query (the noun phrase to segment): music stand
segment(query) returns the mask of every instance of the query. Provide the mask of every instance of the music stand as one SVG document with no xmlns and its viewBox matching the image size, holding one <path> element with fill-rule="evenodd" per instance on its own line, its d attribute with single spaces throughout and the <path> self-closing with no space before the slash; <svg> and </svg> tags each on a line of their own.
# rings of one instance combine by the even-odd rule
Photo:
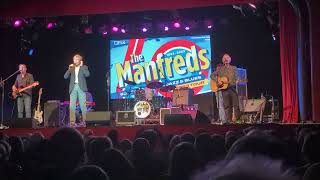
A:
<svg viewBox="0 0 320 180">
<path fill-rule="evenodd" d="M 21 70 L 17 70 L 17 71 L 7 77 L 8 78 L 2 79 L 2 76 L 0 81 L 0 85 L 2 88 L 2 100 L 1 104 L 2 104 L 1 109 L 2 113 L 1 111 L 1 118 L 0 129 L 8 129 L 9 127 L 3 125 L 4 115 L 4 96 L 5 86 L 5 82 L 11 78 L 13 76 L 19 72 Z"/>
</svg>

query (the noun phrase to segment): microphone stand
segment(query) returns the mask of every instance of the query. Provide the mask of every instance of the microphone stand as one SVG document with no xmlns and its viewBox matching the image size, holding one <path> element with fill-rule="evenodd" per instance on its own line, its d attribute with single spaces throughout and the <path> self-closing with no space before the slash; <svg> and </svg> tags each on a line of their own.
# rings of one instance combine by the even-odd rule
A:
<svg viewBox="0 0 320 180">
<path fill-rule="evenodd" d="M 1 105 L 2 103 L 1 110 L 1 118 L 0 129 L 8 129 L 9 127 L 3 125 L 4 115 L 4 96 L 5 86 L 5 82 L 11 78 L 13 76 L 19 72 L 21 70 L 18 70 L 6 78 L 4 79 L 3 80 L 1 76 L 0 86 L 2 87 L 2 100 Z"/>
</svg>

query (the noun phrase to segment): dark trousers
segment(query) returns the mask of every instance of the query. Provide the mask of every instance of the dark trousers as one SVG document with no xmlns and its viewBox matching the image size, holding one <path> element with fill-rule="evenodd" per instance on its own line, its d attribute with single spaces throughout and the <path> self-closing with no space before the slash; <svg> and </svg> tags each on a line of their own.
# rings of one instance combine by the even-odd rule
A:
<svg viewBox="0 0 320 180">
<path fill-rule="evenodd" d="M 238 119 L 240 115 L 239 102 L 238 95 L 236 91 L 235 87 L 230 87 L 227 89 L 222 91 L 223 102 L 225 110 L 226 118 L 229 122 L 230 121 L 232 120 L 232 116 L 233 110 L 234 109 L 235 114 L 235 118 Z"/>
</svg>

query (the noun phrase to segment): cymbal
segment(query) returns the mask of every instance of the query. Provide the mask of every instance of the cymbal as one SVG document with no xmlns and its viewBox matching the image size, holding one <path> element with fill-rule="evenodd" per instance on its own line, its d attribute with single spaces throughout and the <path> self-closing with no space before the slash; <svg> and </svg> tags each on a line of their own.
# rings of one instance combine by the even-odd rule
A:
<svg viewBox="0 0 320 180">
<path fill-rule="evenodd" d="M 165 86 L 161 88 L 160 89 L 161 92 L 166 92 L 174 90 L 176 87 L 177 86 L 171 85 L 167 85 L 169 86 Z"/>
<path fill-rule="evenodd" d="M 132 81 L 126 80 L 124 80 L 124 84 L 125 83 L 129 85 L 136 85 L 136 83 Z"/>
<path fill-rule="evenodd" d="M 152 81 L 154 82 L 151 82 L 147 84 L 147 88 L 153 89 L 157 89 L 162 87 L 164 85 L 162 83 L 157 81 Z"/>
</svg>

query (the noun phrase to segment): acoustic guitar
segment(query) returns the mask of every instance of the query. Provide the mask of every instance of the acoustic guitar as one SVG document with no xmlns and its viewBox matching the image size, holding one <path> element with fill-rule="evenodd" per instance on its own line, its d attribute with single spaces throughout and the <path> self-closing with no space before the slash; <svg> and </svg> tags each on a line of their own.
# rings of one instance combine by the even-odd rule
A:
<svg viewBox="0 0 320 180">
<path fill-rule="evenodd" d="M 217 92 L 221 90 L 227 89 L 229 85 L 229 81 L 227 77 L 223 76 L 219 77 L 217 77 L 217 83 L 216 81 L 211 79 L 210 83 L 211 89 L 213 92 Z"/>
<path fill-rule="evenodd" d="M 15 90 L 12 90 L 12 98 L 15 99 L 23 94 L 21 94 L 21 93 L 27 90 L 37 86 L 40 84 L 38 83 L 40 82 L 36 81 L 35 82 L 23 88 L 19 88 Z"/>
<path fill-rule="evenodd" d="M 38 101 L 37 106 L 36 110 L 35 108 L 33 119 L 39 124 L 41 124 L 43 121 L 43 111 L 41 110 L 41 106 L 40 102 L 42 93 L 42 88 L 40 88 L 39 93 Z"/>
</svg>

